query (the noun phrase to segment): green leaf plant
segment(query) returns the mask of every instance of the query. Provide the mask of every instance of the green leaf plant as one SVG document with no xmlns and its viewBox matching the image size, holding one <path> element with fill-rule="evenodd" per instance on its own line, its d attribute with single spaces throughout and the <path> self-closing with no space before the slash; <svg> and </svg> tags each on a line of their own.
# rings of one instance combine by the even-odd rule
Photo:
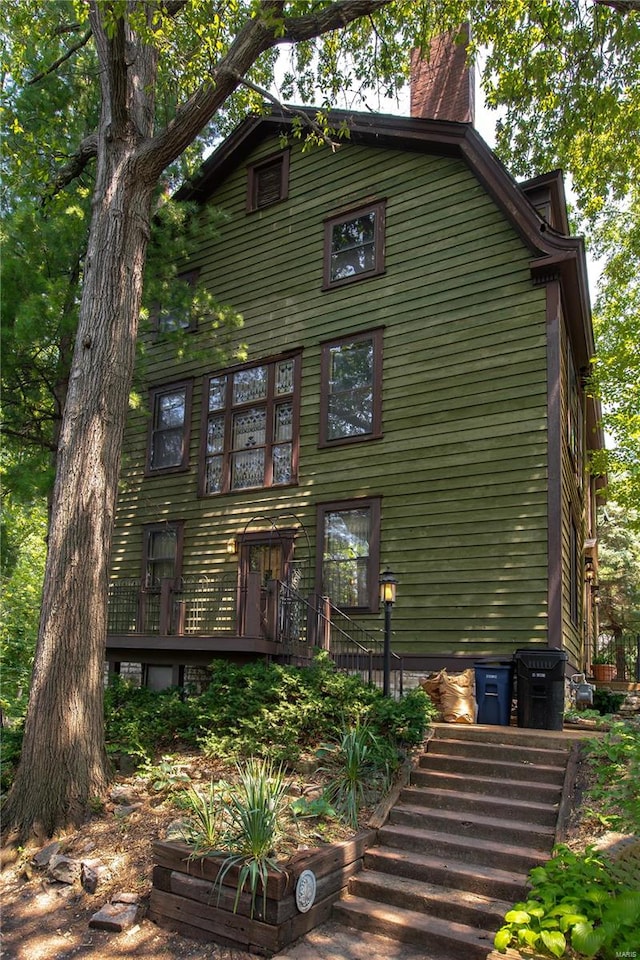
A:
<svg viewBox="0 0 640 960">
<path fill-rule="evenodd" d="M 338 743 L 324 744 L 316 751 L 318 757 L 326 763 L 318 769 L 331 774 L 331 779 L 323 794 L 327 801 L 353 829 L 357 829 L 360 809 L 366 801 L 371 782 L 382 773 L 385 785 L 388 781 L 388 769 L 382 757 L 380 742 L 366 724 L 357 723 L 344 729 Z"/>
<path fill-rule="evenodd" d="M 216 880 L 219 897 L 225 879 L 232 868 L 239 867 L 234 909 L 237 913 L 241 895 L 247 885 L 251 898 L 251 919 L 254 915 L 258 893 L 262 889 L 262 915 L 266 912 L 267 883 L 270 870 L 282 871 L 275 858 L 275 846 L 281 834 L 281 817 L 288 785 L 282 766 L 275 767 L 274 761 L 251 757 L 244 765 L 237 764 L 239 782 L 221 798 L 222 815 L 227 825 L 223 840 L 226 848 L 231 851 L 224 859 Z"/>
<path fill-rule="evenodd" d="M 565 844 L 555 848 L 553 858 L 543 866 L 534 868 L 529 875 L 531 889 L 527 900 L 516 904 L 505 916 L 505 923 L 496 934 L 494 942 L 496 949 L 503 952 L 509 947 L 534 949 L 539 955 L 593 957 L 611 960 L 615 957 L 632 956 L 637 948 L 637 931 L 640 927 L 640 892 L 637 888 L 625 887 L 615 875 L 607 858 L 589 847 L 583 855 L 574 854 Z"/>
</svg>

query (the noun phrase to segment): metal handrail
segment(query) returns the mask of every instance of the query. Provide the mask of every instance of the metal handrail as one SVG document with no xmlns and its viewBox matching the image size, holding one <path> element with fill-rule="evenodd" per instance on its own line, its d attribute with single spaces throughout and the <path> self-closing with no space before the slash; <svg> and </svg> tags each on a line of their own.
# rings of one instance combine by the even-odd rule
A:
<svg viewBox="0 0 640 960">
<path fill-rule="evenodd" d="M 278 596 L 278 638 L 293 656 L 294 644 L 302 642 L 327 651 L 338 668 L 348 673 L 359 674 L 373 684 L 382 679 L 383 672 L 382 667 L 376 667 L 376 658 L 382 659 L 384 639 L 375 637 L 332 603 L 329 598 L 313 595 L 311 599 L 304 596 L 285 582 L 276 581 Z M 399 696 L 403 696 L 403 658 L 391 651 L 391 658 L 395 665 L 393 671 L 396 682 L 396 691 Z M 301 616 L 301 610 L 306 611 L 306 617 Z M 354 634 L 360 634 L 360 640 Z"/>
</svg>

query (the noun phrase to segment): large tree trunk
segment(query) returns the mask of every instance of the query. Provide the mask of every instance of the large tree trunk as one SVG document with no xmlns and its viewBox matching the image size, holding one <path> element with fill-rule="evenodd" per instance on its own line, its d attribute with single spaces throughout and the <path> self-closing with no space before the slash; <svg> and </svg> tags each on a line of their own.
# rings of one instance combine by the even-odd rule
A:
<svg viewBox="0 0 640 960">
<path fill-rule="evenodd" d="M 49 835 L 62 826 L 81 824 L 87 814 L 92 798 L 103 793 L 109 778 L 104 742 L 103 700 L 109 558 L 116 503 L 122 441 L 133 371 L 154 177 L 145 177 L 135 153 L 145 133 L 131 118 L 131 71 L 122 73 L 120 91 L 106 90 L 98 140 L 97 176 L 78 329 L 60 436 L 40 625 L 21 761 L 5 811 L 5 823 L 18 829 L 21 837 L 33 832 Z M 124 45 L 124 37 L 102 41 L 113 62 Z M 137 86 L 143 86 L 153 62 L 141 65 L 138 61 Z"/>
<path fill-rule="evenodd" d="M 132 169 L 115 162 L 106 178 L 110 189 L 100 191 L 94 211 L 79 326 L 60 441 L 40 627 L 23 748 L 23 759 L 6 810 L 7 821 L 26 831 L 34 828 L 49 835 L 62 824 L 79 824 L 86 815 L 91 798 L 102 793 L 108 780 L 103 727 L 103 685 L 109 557 L 116 500 L 122 438 L 135 356 L 135 345 L 150 214 L 151 188 L 137 182 Z"/>
</svg>

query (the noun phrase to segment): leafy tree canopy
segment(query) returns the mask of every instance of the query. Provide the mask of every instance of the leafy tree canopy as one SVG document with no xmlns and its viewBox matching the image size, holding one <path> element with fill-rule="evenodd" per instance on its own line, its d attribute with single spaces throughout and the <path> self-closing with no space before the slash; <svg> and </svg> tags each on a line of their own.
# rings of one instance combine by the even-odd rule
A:
<svg viewBox="0 0 640 960">
<path fill-rule="evenodd" d="M 599 607 L 601 631 L 615 638 L 640 631 L 640 534 L 629 521 L 627 511 L 614 502 L 610 502 L 602 512 L 599 527 Z"/>
</svg>

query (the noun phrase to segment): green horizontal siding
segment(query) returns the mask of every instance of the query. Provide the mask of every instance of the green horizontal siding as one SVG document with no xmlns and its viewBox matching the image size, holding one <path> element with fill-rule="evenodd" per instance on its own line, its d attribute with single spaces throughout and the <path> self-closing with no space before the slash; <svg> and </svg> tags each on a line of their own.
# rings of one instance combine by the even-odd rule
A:
<svg viewBox="0 0 640 960">
<path fill-rule="evenodd" d="M 394 648 L 414 653 L 507 651 L 532 640 L 546 641 L 547 514 L 545 292 L 530 283 L 528 251 L 463 162 L 456 159 L 345 144 L 336 154 L 292 148 L 288 201 L 246 216 L 244 166 L 222 183 L 210 201 L 229 217 L 215 235 L 205 229 L 193 265 L 201 267 L 201 278 L 222 304 L 232 304 L 245 318 L 237 339 L 246 343 L 249 360 L 258 360 L 291 348 L 302 348 L 300 484 L 276 491 L 250 491 L 203 499 L 196 495 L 203 374 L 212 372 L 210 331 L 194 333 L 190 353 L 177 361 L 168 345 L 146 342 L 145 373 L 151 384 L 194 377 L 190 470 L 186 473 L 144 478 L 147 418 L 141 411 L 131 414 L 114 550 L 114 575 L 138 576 L 141 560 L 141 524 L 167 518 L 185 520 L 184 574 L 202 576 L 235 569 L 237 560 L 226 553 L 226 541 L 244 530 L 270 529 L 259 517 L 276 517 L 280 526 L 295 526 L 298 517 L 307 534 L 297 541 L 297 556 L 314 564 L 317 504 L 363 496 L 382 497 L 381 559 L 401 580 L 393 616 Z M 384 327 L 383 438 L 331 449 L 318 449 L 321 342 L 378 326 Z M 386 197 L 386 273 L 330 291 L 322 291 L 323 219 L 338 211 Z M 380 616 L 361 617 L 370 628 L 380 630 Z M 274 143 L 261 145 L 256 158 L 272 151 Z"/>
</svg>

